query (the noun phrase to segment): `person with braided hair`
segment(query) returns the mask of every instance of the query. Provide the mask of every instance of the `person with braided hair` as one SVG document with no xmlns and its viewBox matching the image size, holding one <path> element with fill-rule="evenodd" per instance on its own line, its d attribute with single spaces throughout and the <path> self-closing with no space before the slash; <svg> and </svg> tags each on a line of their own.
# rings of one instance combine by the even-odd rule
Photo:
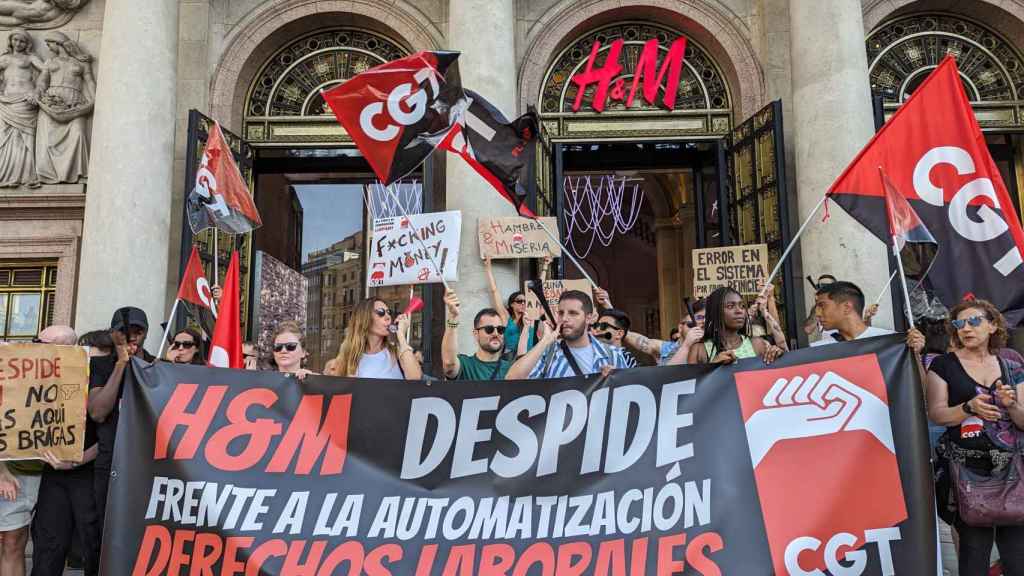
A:
<svg viewBox="0 0 1024 576">
<path fill-rule="evenodd" d="M 770 364 L 785 352 L 783 349 L 759 337 L 750 338 L 744 333 L 747 322 L 747 311 L 740 293 L 730 287 L 723 287 L 712 292 L 707 299 L 704 332 L 701 344 L 691 347 L 688 359 L 688 364 L 712 363 L 729 364 L 744 358 L 761 357 L 766 364 Z"/>
</svg>

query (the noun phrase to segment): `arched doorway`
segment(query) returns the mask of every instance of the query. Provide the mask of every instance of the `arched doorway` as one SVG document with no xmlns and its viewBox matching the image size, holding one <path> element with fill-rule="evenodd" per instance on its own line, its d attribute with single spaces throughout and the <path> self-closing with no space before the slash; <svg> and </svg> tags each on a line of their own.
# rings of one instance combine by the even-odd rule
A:
<svg viewBox="0 0 1024 576">
<path fill-rule="evenodd" d="M 551 171 L 542 173 L 538 207 L 543 213 L 557 214 L 568 246 L 600 284 L 616 295 L 614 304 L 629 314 L 637 331 L 667 337 L 683 316 L 683 298 L 693 294 L 692 249 L 743 243 L 766 243 L 776 258 L 788 237 L 781 134 L 781 106 L 771 104 L 749 120 L 735 125 L 734 88 L 723 66 L 699 37 L 686 29 L 648 20 L 627 20 L 596 26 L 576 34 L 551 58 L 534 102 L 540 114 L 549 160 L 541 163 Z M 680 38 L 686 43 L 677 78 L 670 84 L 674 55 Z M 607 85 L 582 81 L 615 67 Z M 656 71 L 657 88 L 653 98 L 641 90 Z M 573 267 L 562 268 L 566 277 L 580 277 Z M 652 44 L 658 49 L 652 58 Z"/>
<path fill-rule="evenodd" d="M 271 359 L 273 326 L 285 320 L 298 320 L 305 330 L 309 367 L 317 372 L 336 354 L 356 304 L 369 294 L 385 301 L 391 309 L 401 311 L 410 299 L 409 286 L 366 289 L 365 262 L 368 232 L 373 216 L 392 215 L 399 210 L 324 102 L 321 93 L 370 68 L 412 53 L 412 47 L 382 24 L 363 17 L 329 14 L 304 18 L 279 30 L 265 31 L 264 45 L 248 56 L 247 73 L 231 72 L 231 78 L 248 80 L 236 90 L 244 95 L 238 103 L 240 132 L 244 139 L 229 135 L 229 140 L 249 159 L 251 189 L 265 225 L 239 240 L 250 261 L 243 268 L 243 283 L 249 290 L 246 335 L 258 344 L 262 358 Z M 432 209 L 435 188 L 423 184 L 435 172 L 430 161 L 395 188 L 403 207 L 412 213 Z M 430 338 L 424 338 L 424 325 L 430 325 L 430 301 L 414 318 L 411 341 L 430 358 Z M 191 155 L 188 178 L 191 182 L 210 120 L 195 112 L 195 130 L 189 132 L 197 153 Z M 232 240 L 222 235 L 220 245 L 223 260 Z M 318 25 L 318 23 L 357 20 L 361 25 Z M 300 34 L 285 33 L 298 24 L 304 29 Z M 200 238 L 198 244 L 208 252 L 213 248 Z M 216 79 L 214 90 L 229 80 Z M 266 55 L 253 62 L 258 52 Z"/>
<path fill-rule="evenodd" d="M 941 12 L 923 12 L 898 16 L 885 21 L 869 34 L 866 41 L 871 87 L 876 99 L 876 115 L 880 118 L 890 116 L 913 92 L 947 54 L 956 58 L 963 86 L 971 102 L 990 149 L 1019 212 L 1024 191 L 1024 57 L 1019 49 L 990 27 L 961 15 Z"/>
</svg>

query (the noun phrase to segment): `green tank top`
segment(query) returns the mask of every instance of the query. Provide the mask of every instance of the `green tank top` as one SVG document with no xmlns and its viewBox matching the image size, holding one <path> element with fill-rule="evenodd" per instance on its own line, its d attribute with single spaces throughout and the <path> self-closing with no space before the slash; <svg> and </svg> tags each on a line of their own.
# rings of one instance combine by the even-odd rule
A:
<svg viewBox="0 0 1024 576">
<path fill-rule="evenodd" d="M 743 335 L 741 345 L 735 349 L 736 357 L 738 359 L 753 358 L 757 356 L 752 339 Z M 710 341 L 705 341 L 704 344 L 709 363 L 717 353 L 717 351 L 713 356 L 712 351 L 714 347 L 714 343 Z"/>
</svg>

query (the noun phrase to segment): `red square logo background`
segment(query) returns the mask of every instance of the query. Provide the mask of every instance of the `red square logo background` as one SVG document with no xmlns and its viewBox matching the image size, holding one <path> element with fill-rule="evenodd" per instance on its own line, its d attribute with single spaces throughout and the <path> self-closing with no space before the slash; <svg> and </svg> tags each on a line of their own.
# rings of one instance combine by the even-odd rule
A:
<svg viewBox="0 0 1024 576">
<path fill-rule="evenodd" d="M 818 552 L 805 552 L 798 560 L 804 570 L 825 569 L 823 554 L 824 545 L 835 533 L 846 532 L 858 537 L 857 546 L 863 545 L 864 530 L 895 526 L 908 517 L 896 456 L 872 434 L 862 430 L 852 430 L 821 436 L 783 440 L 775 444 L 755 468 L 754 473 L 775 571 L 781 575 L 789 574 L 784 563 L 785 548 L 796 538 L 810 536 L 823 542 Z M 756 412 L 764 408 L 764 397 L 779 379 L 806 378 L 813 373 L 822 376 L 830 371 L 876 396 L 888 406 L 888 397 L 882 372 L 874 353 L 855 357 L 807 364 L 791 367 L 737 373 L 735 377 L 744 423 Z M 841 548 L 838 555 L 841 560 L 847 550 Z"/>
</svg>

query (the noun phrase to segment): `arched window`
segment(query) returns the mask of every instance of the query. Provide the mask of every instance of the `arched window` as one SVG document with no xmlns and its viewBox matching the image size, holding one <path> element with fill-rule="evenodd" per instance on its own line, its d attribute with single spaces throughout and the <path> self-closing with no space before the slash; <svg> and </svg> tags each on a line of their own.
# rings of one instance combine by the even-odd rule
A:
<svg viewBox="0 0 1024 576">
<path fill-rule="evenodd" d="M 898 18 L 885 22 L 868 36 L 866 43 L 872 92 L 881 96 L 888 110 L 905 101 L 947 54 L 955 56 L 965 90 L 975 109 L 982 127 L 1007 127 L 1024 125 L 1020 112 L 1024 90 L 1024 61 L 1016 49 L 997 33 L 980 24 L 959 16 L 937 13 L 924 13 Z"/>
<path fill-rule="evenodd" d="M 701 45 L 688 36 L 682 72 L 678 86 L 675 110 L 670 113 L 660 106 L 650 104 L 639 95 L 628 109 L 623 102 L 610 100 L 604 112 L 599 114 L 581 108 L 577 114 L 571 111 L 579 88 L 570 79 L 585 69 L 595 40 L 601 46 L 595 67 L 602 65 L 613 41 L 624 40 L 621 62 L 623 69 L 618 78 L 624 79 L 628 90 L 632 82 L 636 65 L 645 43 L 652 38 L 659 42 L 659 64 L 664 58 L 672 42 L 685 33 L 659 24 L 648 22 L 625 22 L 599 28 L 585 33 L 571 42 L 555 59 L 547 71 L 537 104 L 549 135 L 555 137 L 586 138 L 613 136 L 666 137 L 727 132 L 731 126 L 731 98 L 726 80 L 719 67 Z M 590 102 L 595 88 L 590 86 L 583 101 Z M 637 122 L 639 116 L 649 117 L 649 121 Z M 633 117 L 631 121 L 624 121 L 622 117 Z"/>
<path fill-rule="evenodd" d="M 263 141 L 305 143 L 349 140 L 342 129 L 334 120 L 320 93 L 370 68 L 408 55 L 408 51 L 396 41 L 378 33 L 356 28 L 336 28 L 312 33 L 293 41 L 279 50 L 268 59 L 254 79 L 246 99 L 245 112 L 246 138 L 255 143 Z"/>
</svg>

